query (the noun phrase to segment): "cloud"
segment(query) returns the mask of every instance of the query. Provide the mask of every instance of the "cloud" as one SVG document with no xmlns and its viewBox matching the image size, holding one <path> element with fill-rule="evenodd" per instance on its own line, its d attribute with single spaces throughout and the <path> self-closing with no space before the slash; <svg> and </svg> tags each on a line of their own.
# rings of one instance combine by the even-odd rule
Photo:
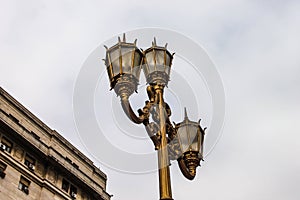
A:
<svg viewBox="0 0 300 200">
<path fill-rule="evenodd" d="M 0 43 L 0 74 L 1 86 L 9 92 L 53 129 L 56 129 L 80 149 L 86 152 L 76 135 L 72 112 L 72 96 L 73 86 L 82 64 L 92 50 L 105 40 L 116 34 L 140 27 L 154 26 L 176 30 L 190 37 L 205 47 L 217 66 L 223 79 L 227 100 L 227 115 L 223 136 L 213 153 L 209 156 L 193 182 L 185 181 L 180 173 L 176 164 L 171 165 L 174 199 L 273 199 L 298 199 L 299 193 L 296 187 L 300 183 L 299 170 L 300 163 L 297 159 L 299 152 L 299 97 L 299 32 L 299 9 L 300 5 L 298 1 L 231 1 L 206 2 L 188 1 L 153 1 L 149 2 L 135 1 L 94 1 L 74 3 L 66 1 L 32 1 L 32 3 L 11 1 L 3 5 L 0 14 Z M 158 198 L 157 174 L 135 176 L 119 173 L 103 168 L 108 175 L 108 190 L 118 199 L 132 199 L 133 194 L 147 200 Z"/>
</svg>

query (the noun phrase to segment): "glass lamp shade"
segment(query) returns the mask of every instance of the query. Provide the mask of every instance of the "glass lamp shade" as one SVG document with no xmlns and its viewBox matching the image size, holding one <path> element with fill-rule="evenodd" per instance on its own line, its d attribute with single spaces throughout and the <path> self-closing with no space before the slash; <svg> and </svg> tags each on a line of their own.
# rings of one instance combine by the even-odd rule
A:
<svg viewBox="0 0 300 200">
<path fill-rule="evenodd" d="M 186 109 L 185 112 L 185 118 L 182 123 L 175 124 L 176 138 L 174 147 L 169 151 L 171 152 L 175 151 L 172 149 L 175 149 L 176 158 L 178 162 L 180 170 L 187 179 L 193 180 L 196 174 L 196 169 L 200 164 L 201 160 L 203 160 L 203 144 L 205 132 L 200 125 L 200 120 L 197 122 L 190 121 L 187 116 Z"/>
<path fill-rule="evenodd" d="M 144 53 L 143 70 L 148 84 L 156 84 L 167 85 L 169 79 L 171 68 L 172 61 L 173 57 L 171 53 L 165 48 L 167 47 L 160 47 L 153 43 L 152 47 L 151 47 L 144 51 Z"/>
<path fill-rule="evenodd" d="M 116 85 L 117 83 L 122 81 L 122 77 L 126 77 L 126 81 L 128 81 L 135 85 L 135 91 L 138 84 L 140 73 L 143 56 L 142 52 L 137 48 L 135 42 L 133 43 L 126 43 L 124 40 L 123 42 L 119 41 L 117 44 L 108 49 L 107 48 L 105 63 L 107 68 L 107 72 L 109 77 L 110 83 L 112 90 Z"/>
<path fill-rule="evenodd" d="M 204 131 L 201 127 L 199 123 L 200 122 L 196 122 L 190 121 L 186 114 L 184 121 L 180 123 L 175 125 L 176 133 L 177 133 L 177 137 L 181 151 L 182 154 L 185 154 L 187 152 L 197 152 L 201 158 L 203 151 Z"/>
</svg>

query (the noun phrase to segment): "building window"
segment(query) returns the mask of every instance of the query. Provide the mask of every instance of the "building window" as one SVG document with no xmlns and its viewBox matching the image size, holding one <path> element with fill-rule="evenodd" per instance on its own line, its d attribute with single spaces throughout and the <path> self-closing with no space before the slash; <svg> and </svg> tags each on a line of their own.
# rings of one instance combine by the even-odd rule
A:
<svg viewBox="0 0 300 200">
<path fill-rule="evenodd" d="M 7 165 L 3 163 L 0 161 L 0 176 L 1 178 L 5 178 L 6 173 L 5 172 Z"/>
<path fill-rule="evenodd" d="M 67 180 L 63 179 L 62 184 L 62 190 L 63 190 L 68 193 L 69 191 L 69 193 L 72 198 L 72 199 L 76 199 L 77 195 L 77 188 L 69 183 Z"/>
<path fill-rule="evenodd" d="M 18 189 L 22 191 L 26 194 L 29 194 L 29 190 L 28 188 L 30 184 L 30 181 L 25 178 L 22 176 L 20 178 Z"/>
<path fill-rule="evenodd" d="M 71 185 L 70 189 L 70 193 L 71 197 L 75 199 L 77 195 L 77 188 L 75 186 Z"/>
<path fill-rule="evenodd" d="M 30 170 L 34 170 L 35 168 L 35 163 L 36 163 L 35 159 L 27 154 L 26 154 L 24 163 Z"/>
<path fill-rule="evenodd" d="M 11 153 L 11 148 L 12 150 L 13 143 L 5 137 L 2 137 L 0 145 L 0 150 L 5 151 L 9 153 Z"/>
<path fill-rule="evenodd" d="M 65 190 L 63 191 L 68 192 L 69 190 L 70 185 L 69 182 L 64 179 L 63 178 L 62 185 L 62 190 Z"/>
</svg>

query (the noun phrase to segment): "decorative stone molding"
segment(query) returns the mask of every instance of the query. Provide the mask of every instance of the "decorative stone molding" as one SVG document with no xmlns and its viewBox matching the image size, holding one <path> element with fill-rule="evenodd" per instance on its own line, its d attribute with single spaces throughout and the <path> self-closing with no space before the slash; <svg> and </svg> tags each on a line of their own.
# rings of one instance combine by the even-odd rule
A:
<svg viewBox="0 0 300 200">
<path fill-rule="evenodd" d="M 25 151 L 20 147 L 19 146 L 15 146 L 14 157 L 16 157 L 19 161 L 23 161 L 22 160 L 24 156 Z"/>
</svg>

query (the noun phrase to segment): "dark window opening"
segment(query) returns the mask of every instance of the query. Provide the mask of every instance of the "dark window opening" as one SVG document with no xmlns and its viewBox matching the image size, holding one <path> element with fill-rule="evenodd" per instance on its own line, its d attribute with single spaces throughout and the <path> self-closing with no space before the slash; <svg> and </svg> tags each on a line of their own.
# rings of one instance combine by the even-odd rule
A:
<svg viewBox="0 0 300 200">
<path fill-rule="evenodd" d="M 68 182 L 67 180 L 63 179 L 62 182 L 62 190 L 70 194 L 70 195 L 72 199 L 76 199 L 77 195 L 77 188 Z"/>
<path fill-rule="evenodd" d="M 0 150 L 5 151 L 9 153 L 11 153 L 12 148 L 13 144 L 12 142 L 5 137 L 2 137 L 0 145 Z"/>
<path fill-rule="evenodd" d="M 35 168 L 35 163 L 36 163 L 35 159 L 27 154 L 26 154 L 24 163 L 30 170 L 34 170 Z"/>
<path fill-rule="evenodd" d="M 75 199 L 77 195 L 77 188 L 75 186 L 71 185 L 70 189 L 70 193 L 71 197 Z"/>
<path fill-rule="evenodd" d="M 9 114 L 9 118 L 11 118 L 15 123 L 19 123 L 19 120 L 13 116 L 14 115 Z"/>
<path fill-rule="evenodd" d="M 79 166 L 77 164 L 73 163 L 71 164 L 75 167 L 73 168 L 79 169 Z"/>
<path fill-rule="evenodd" d="M 69 190 L 69 186 L 70 186 L 69 182 L 64 179 L 63 178 L 62 185 L 62 190 L 65 190 L 63 191 L 68 192 Z"/>
<path fill-rule="evenodd" d="M 67 157 L 65 158 L 67 162 L 72 163 L 72 160 L 69 158 Z"/>
<path fill-rule="evenodd" d="M 33 137 L 38 140 L 40 140 L 40 138 L 37 134 L 32 131 L 30 132 Z"/>
<path fill-rule="evenodd" d="M 29 188 L 28 190 L 30 183 L 30 181 L 25 178 L 22 176 L 21 176 L 18 187 L 18 189 L 22 191 L 26 194 L 29 194 Z"/>
<path fill-rule="evenodd" d="M 6 173 L 5 172 L 7 165 L 3 163 L 0 161 L 0 176 L 1 178 L 5 178 Z"/>
</svg>

